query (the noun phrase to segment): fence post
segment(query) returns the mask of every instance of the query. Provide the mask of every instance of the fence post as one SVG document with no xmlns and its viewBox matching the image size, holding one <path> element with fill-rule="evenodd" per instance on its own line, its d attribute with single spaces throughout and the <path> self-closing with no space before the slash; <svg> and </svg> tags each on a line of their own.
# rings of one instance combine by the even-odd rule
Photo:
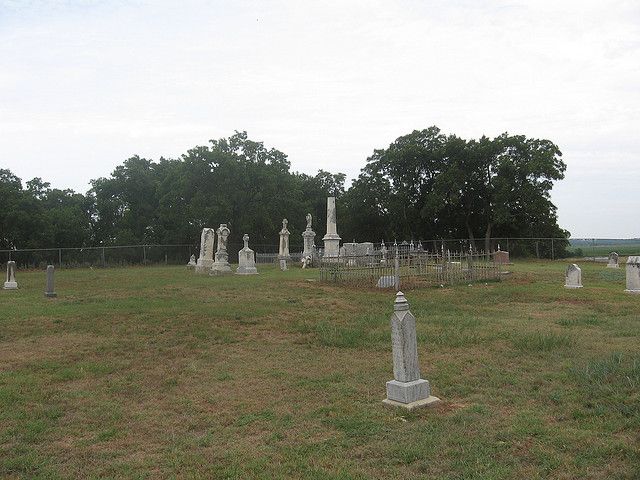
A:
<svg viewBox="0 0 640 480">
<path fill-rule="evenodd" d="M 397 245 L 396 246 L 395 263 L 394 284 L 396 291 L 400 291 L 400 286 L 399 265 L 399 253 Z"/>
<path fill-rule="evenodd" d="M 102 251 L 102 258 L 103 268 L 106 267 L 105 254 L 105 249 L 103 246 Z"/>
<path fill-rule="evenodd" d="M 61 253 L 61 248 L 58 249 L 59 257 L 59 267 L 62 268 Z"/>
<path fill-rule="evenodd" d="M 551 246 L 552 260 L 555 260 L 554 247 L 554 240 L 552 237 L 551 242 Z"/>
<path fill-rule="evenodd" d="M 143 246 L 143 265 L 146 265 L 146 249 L 144 245 Z"/>
</svg>

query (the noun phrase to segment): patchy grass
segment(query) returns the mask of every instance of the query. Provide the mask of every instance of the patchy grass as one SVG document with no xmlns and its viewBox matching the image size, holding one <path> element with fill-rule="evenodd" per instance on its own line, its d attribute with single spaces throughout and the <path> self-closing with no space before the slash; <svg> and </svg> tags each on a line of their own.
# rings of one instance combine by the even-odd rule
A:
<svg viewBox="0 0 640 480">
<path fill-rule="evenodd" d="M 640 478 L 640 346 L 639 297 L 624 293 L 624 266 L 617 271 L 596 263 L 583 264 L 583 290 L 563 289 L 565 261 L 518 261 L 502 282 L 404 291 L 417 322 L 421 373 L 443 404 L 431 410 L 408 412 L 384 409 L 385 382 L 393 378 L 389 324 L 395 293 L 313 282 L 317 271 L 294 268 L 282 273 L 272 265 L 259 267 L 260 275 L 251 277 L 207 277 L 175 267 L 159 267 L 56 271 L 56 299 L 44 299 L 45 273 L 41 271 L 18 272 L 19 291 L 0 291 L 0 478 L 308 478 L 363 479 L 386 478 L 565 478 Z"/>
</svg>

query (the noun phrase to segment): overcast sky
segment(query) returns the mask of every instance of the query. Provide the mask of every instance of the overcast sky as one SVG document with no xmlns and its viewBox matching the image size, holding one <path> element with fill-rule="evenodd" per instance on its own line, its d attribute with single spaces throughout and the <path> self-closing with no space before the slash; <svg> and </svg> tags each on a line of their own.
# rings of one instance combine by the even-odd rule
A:
<svg viewBox="0 0 640 480">
<path fill-rule="evenodd" d="M 551 196 L 558 209 L 559 223 L 575 237 L 640 238 L 640 1 L 576 0 L 341 1 L 260 0 L 252 1 L 0 0 L 0 168 L 8 168 L 24 182 L 38 176 L 55 187 L 87 192 L 90 179 L 106 177 L 126 159 L 136 154 L 149 159 L 178 158 L 189 149 L 246 129 L 250 139 L 287 153 L 293 170 L 314 175 L 319 168 L 355 179 L 374 149 L 385 148 L 398 137 L 433 125 L 466 139 L 510 133 L 549 139 L 558 145 L 568 166 L 565 179 L 556 183 Z"/>
</svg>

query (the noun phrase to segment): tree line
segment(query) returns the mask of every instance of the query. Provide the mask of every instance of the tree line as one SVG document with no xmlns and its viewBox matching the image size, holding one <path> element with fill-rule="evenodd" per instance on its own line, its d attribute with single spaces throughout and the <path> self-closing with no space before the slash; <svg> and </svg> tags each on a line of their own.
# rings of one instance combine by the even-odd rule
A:
<svg viewBox="0 0 640 480">
<path fill-rule="evenodd" d="M 566 168 L 559 149 L 552 142 L 505 134 L 493 139 L 465 140 L 453 135 L 446 136 L 435 126 L 400 137 L 386 149 L 375 150 L 351 186 L 345 189 L 346 175 L 319 170 L 315 176 L 291 171 L 286 153 L 249 139 L 246 132 L 237 132 L 228 138 L 210 141 L 210 145 L 193 147 L 179 159 L 161 159 L 157 162 L 134 155 L 117 166 L 110 176 L 91 180 L 91 188 L 86 194 L 52 188 L 39 177 L 25 183 L 8 170 L 0 169 L 0 249 L 9 249 L 154 244 L 199 244 L 201 228 L 227 223 L 231 230 L 230 243 L 240 244 L 243 233 L 249 233 L 252 244 L 276 245 L 283 217 L 288 219 L 292 245 L 301 244 L 306 214 L 311 212 L 319 246 L 324 232 L 327 196 L 337 196 L 338 232 L 345 241 L 380 241 L 466 238 L 475 247 L 489 249 L 492 237 L 568 237 L 569 233 L 558 226 L 555 207 L 549 198 L 553 182 L 562 179 Z"/>
</svg>

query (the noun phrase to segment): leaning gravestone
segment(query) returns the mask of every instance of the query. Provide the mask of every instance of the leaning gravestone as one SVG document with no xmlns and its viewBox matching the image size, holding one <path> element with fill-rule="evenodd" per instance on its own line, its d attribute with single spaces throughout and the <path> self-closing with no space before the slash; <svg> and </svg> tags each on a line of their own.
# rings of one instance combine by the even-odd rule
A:
<svg viewBox="0 0 640 480">
<path fill-rule="evenodd" d="M 15 261 L 7 261 L 7 280 L 4 284 L 3 289 L 8 290 L 17 290 L 18 286 L 15 278 L 16 266 Z"/>
<path fill-rule="evenodd" d="M 619 268 L 619 257 L 617 253 L 618 252 L 611 252 L 608 257 L 608 261 L 607 268 Z"/>
<path fill-rule="evenodd" d="M 47 265 L 46 278 L 47 281 L 46 286 L 46 290 L 44 295 L 48 298 L 53 298 L 58 296 L 54 289 L 54 265 Z"/>
<path fill-rule="evenodd" d="M 567 288 L 574 289 L 578 288 L 582 288 L 581 270 L 577 264 L 572 264 L 567 267 L 565 274 L 565 283 L 564 287 Z"/>
<path fill-rule="evenodd" d="M 625 293 L 640 294 L 640 256 L 629 256 L 626 265 L 626 288 Z"/>
<path fill-rule="evenodd" d="M 249 248 L 248 245 L 249 238 L 248 234 L 244 234 L 243 238 L 244 244 L 244 248 L 238 252 L 239 260 L 239 265 L 235 273 L 237 275 L 252 275 L 259 274 L 255 265 L 255 255 L 254 251 Z"/>
<path fill-rule="evenodd" d="M 440 403 L 440 399 L 430 395 L 430 385 L 428 380 L 421 379 L 418 361 L 416 326 L 415 318 L 409 310 L 409 305 L 402 292 L 397 292 L 394 307 L 394 312 L 391 318 L 391 333 L 392 343 L 394 380 L 386 383 L 387 397 L 382 403 L 388 406 L 396 406 L 411 410 L 417 408 L 433 406 Z"/>
<path fill-rule="evenodd" d="M 220 224 L 220 225 L 216 232 L 218 237 L 217 250 L 215 254 L 215 260 L 211 268 L 210 275 L 231 274 L 231 269 L 228 260 L 228 253 L 227 248 L 228 238 L 230 231 L 226 224 Z"/>
</svg>

